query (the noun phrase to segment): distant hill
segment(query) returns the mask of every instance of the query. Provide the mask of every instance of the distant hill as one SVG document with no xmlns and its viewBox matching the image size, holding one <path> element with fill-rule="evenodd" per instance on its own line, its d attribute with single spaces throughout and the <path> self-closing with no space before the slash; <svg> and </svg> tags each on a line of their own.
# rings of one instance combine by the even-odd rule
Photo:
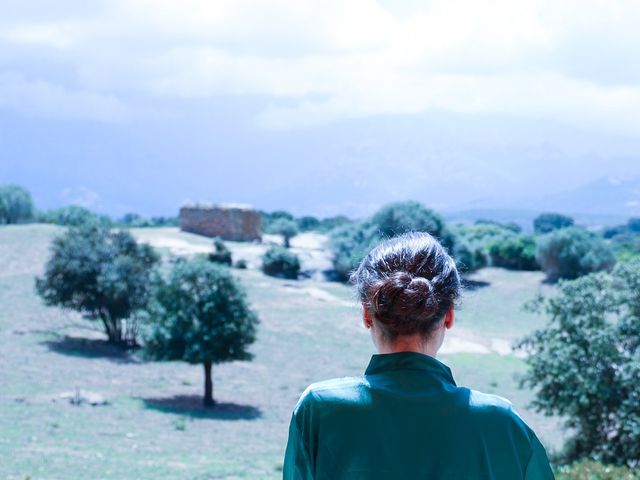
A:
<svg viewBox="0 0 640 480">
<path fill-rule="evenodd" d="M 484 219 L 502 222 L 514 221 L 528 231 L 532 230 L 532 221 L 539 213 L 550 211 L 564 213 L 573 217 L 577 223 L 594 229 L 624 223 L 631 217 L 640 217 L 640 177 L 628 178 L 606 177 L 587 184 L 578 188 L 537 198 L 528 198 L 513 202 L 514 208 L 482 208 L 468 209 L 452 212 L 446 214 L 447 219 L 452 222 L 472 223 L 479 219 Z"/>
</svg>

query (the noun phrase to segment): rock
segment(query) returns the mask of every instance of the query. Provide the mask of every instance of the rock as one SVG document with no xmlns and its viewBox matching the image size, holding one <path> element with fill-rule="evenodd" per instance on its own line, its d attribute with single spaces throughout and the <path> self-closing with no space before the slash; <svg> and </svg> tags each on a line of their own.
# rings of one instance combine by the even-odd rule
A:
<svg viewBox="0 0 640 480">
<path fill-rule="evenodd" d="M 101 395 L 97 393 L 83 390 L 77 390 L 73 392 L 64 392 L 59 395 L 60 398 L 68 400 L 72 405 L 80 405 L 87 404 L 92 406 L 107 405 L 109 402 Z"/>
</svg>

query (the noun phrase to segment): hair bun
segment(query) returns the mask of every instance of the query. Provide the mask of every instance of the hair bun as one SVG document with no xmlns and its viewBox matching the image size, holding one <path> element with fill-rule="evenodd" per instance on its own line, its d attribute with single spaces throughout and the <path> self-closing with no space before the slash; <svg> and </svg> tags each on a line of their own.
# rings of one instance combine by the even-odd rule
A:
<svg viewBox="0 0 640 480">
<path fill-rule="evenodd" d="M 438 305 L 432 282 L 424 277 L 414 277 L 406 272 L 394 272 L 377 285 L 371 299 L 371 305 L 376 318 L 391 327 L 400 332 L 413 329 L 417 321 L 423 321 L 432 317 L 437 313 Z"/>
</svg>

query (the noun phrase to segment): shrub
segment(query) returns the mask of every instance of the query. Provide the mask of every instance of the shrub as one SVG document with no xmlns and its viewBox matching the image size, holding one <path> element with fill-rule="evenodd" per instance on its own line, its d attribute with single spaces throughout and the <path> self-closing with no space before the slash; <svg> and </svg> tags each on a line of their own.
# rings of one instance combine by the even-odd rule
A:
<svg viewBox="0 0 640 480">
<path fill-rule="evenodd" d="M 377 227 L 365 222 L 358 223 L 350 223 L 336 228 L 330 232 L 329 239 L 329 244 L 332 251 L 332 259 L 334 270 L 338 279 L 344 281 L 348 279 L 351 271 L 357 267 L 360 262 L 364 257 L 381 239 Z"/>
<path fill-rule="evenodd" d="M 630 218 L 627 224 L 627 227 L 630 232 L 636 233 L 640 233 L 640 218 Z"/>
<path fill-rule="evenodd" d="M 292 279 L 296 279 L 299 273 L 301 267 L 299 259 L 297 256 L 285 248 L 280 246 L 273 246 L 268 248 L 262 258 L 262 269 L 265 274 L 272 276 Z"/>
<path fill-rule="evenodd" d="M 640 480 L 640 470 L 632 470 L 626 467 L 612 466 L 589 460 L 583 460 L 570 465 L 559 467 L 555 472 L 557 480 Z"/>
<path fill-rule="evenodd" d="M 371 223 L 378 228 L 379 234 L 383 237 L 390 238 L 411 231 L 417 231 L 428 232 L 439 240 L 449 251 L 453 251 L 454 241 L 454 237 L 447 228 L 442 217 L 432 210 L 425 207 L 418 202 L 412 201 L 407 201 L 403 202 L 395 202 L 384 205 L 375 213 L 371 219 Z"/>
<path fill-rule="evenodd" d="M 284 246 L 289 249 L 290 243 L 290 239 L 299 233 L 298 227 L 297 223 L 293 220 L 285 218 L 280 218 L 272 222 L 269 229 L 270 233 L 278 234 L 282 236 L 284 240 Z"/>
<path fill-rule="evenodd" d="M 240 259 L 236 261 L 234 266 L 238 269 L 247 269 L 248 267 L 247 261 L 244 259 Z"/>
<path fill-rule="evenodd" d="M 31 220 L 33 216 L 33 202 L 30 193 L 24 188 L 17 185 L 7 184 L 9 185 L 0 185 L 0 224 L 12 224 L 24 222 Z"/>
<path fill-rule="evenodd" d="M 526 350 L 529 368 L 521 383 L 522 387 L 534 389 L 536 395 L 532 405 L 535 409 L 548 415 L 557 415 L 566 419 L 566 426 L 574 435 L 566 447 L 564 454 L 565 460 L 573 460 L 587 456 L 602 462 L 633 465 L 640 465 L 640 296 L 640 259 L 631 262 L 618 264 L 612 273 L 598 272 L 570 281 L 562 281 L 558 284 L 557 295 L 551 298 L 539 297 L 527 306 L 530 311 L 547 314 L 550 318 L 547 326 L 524 338 L 517 346 Z"/>
<path fill-rule="evenodd" d="M 556 213 L 543 213 L 534 219 L 533 226 L 536 234 L 545 234 L 560 229 L 569 227 L 574 225 L 574 220 L 568 216 Z"/>
<path fill-rule="evenodd" d="M 536 244 L 535 240 L 532 236 L 519 234 L 507 236 L 499 240 L 494 240 L 490 242 L 487 248 L 491 259 L 492 265 L 514 270 L 538 270 L 540 267 L 536 259 Z"/>
<path fill-rule="evenodd" d="M 221 238 L 215 237 L 213 241 L 214 245 L 214 251 L 209 253 L 208 256 L 209 261 L 229 266 L 233 265 L 232 264 L 232 256 L 231 252 L 224 243 Z"/>
<path fill-rule="evenodd" d="M 483 247 L 477 245 L 475 246 L 465 240 L 460 239 L 456 241 L 454 248 L 453 256 L 460 271 L 464 273 L 468 273 L 487 266 L 487 255 Z"/>
<path fill-rule="evenodd" d="M 299 230 L 304 232 L 308 231 L 319 230 L 320 225 L 320 221 L 318 218 L 311 216 L 303 216 L 296 220 Z"/>
<path fill-rule="evenodd" d="M 138 244 L 128 232 L 112 231 L 95 223 L 71 228 L 52 242 L 52 254 L 46 265 L 44 276 L 36 279 L 36 289 L 47 305 L 56 305 L 78 311 L 87 318 L 100 321 L 110 341 L 117 343 L 135 344 L 137 332 L 135 313 L 146 306 L 149 296 L 150 273 L 159 258 L 151 247 L 145 244 Z"/>
<path fill-rule="evenodd" d="M 249 360 L 253 357 L 246 349 L 255 339 L 255 332 L 258 321 L 256 314 L 249 308 L 244 291 L 226 268 L 202 259 L 189 260 L 177 260 L 167 278 L 158 277 L 155 282 L 153 299 L 147 314 L 152 321 L 145 335 L 145 350 L 149 358 L 162 361 L 180 360 L 193 364 L 203 364 L 205 377 L 204 406 L 214 406 L 212 375 L 212 365 L 233 360 Z"/>
<path fill-rule="evenodd" d="M 615 258 L 611 250 L 601 238 L 583 229 L 575 227 L 570 227 L 554 231 L 539 238 L 536 256 L 538 262 L 550 280 L 554 281 L 561 278 L 572 279 L 592 272 L 611 269 L 615 263 Z"/>
<path fill-rule="evenodd" d="M 50 223 L 65 226 L 79 226 L 85 224 L 92 223 L 107 226 L 111 225 L 111 221 L 107 215 L 99 215 L 83 207 L 75 205 L 71 205 L 55 209 L 50 210 L 38 213 L 38 221 L 45 223 Z"/>
</svg>

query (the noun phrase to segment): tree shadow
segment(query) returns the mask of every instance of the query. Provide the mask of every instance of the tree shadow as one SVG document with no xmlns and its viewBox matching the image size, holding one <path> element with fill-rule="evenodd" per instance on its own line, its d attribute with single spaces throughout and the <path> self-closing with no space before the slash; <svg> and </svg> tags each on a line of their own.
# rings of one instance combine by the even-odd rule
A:
<svg viewBox="0 0 640 480">
<path fill-rule="evenodd" d="M 140 359 L 133 355 L 135 349 L 129 348 L 115 344 L 103 339 L 97 339 L 71 336 L 65 335 L 65 336 L 50 340 L 46 340 L 40 343 L 46 346 L 52 351 L 66 355 L 88 358 L 93 358 L 108 359 L 120 363 L 140 363 Z"/>
<path fill-rule="evenodd" d="M 492 284 L 491 283 L 487 281 L 477 280 L 473 280 L 467 278 L 462 280 L 462 284 L 464 289 L 468 291 L 473 291 L 490 286 Z"/>
<path fill-rule="evenodd" d="M 168 413 L 188 416 L 194 418 L 199 418 L 223 420 L 251 420 L 256 419 L 262 416 L 262 412 L 259 408 L 249 405 L 243 405 L 230 402 L 217 402 L 213 407 L 204 407 L 202 401 L 202 396 L 194 395 L 176 395 L 172 397 L 156 398 L 142 398 L 146 408 Z"/>
</svg>

